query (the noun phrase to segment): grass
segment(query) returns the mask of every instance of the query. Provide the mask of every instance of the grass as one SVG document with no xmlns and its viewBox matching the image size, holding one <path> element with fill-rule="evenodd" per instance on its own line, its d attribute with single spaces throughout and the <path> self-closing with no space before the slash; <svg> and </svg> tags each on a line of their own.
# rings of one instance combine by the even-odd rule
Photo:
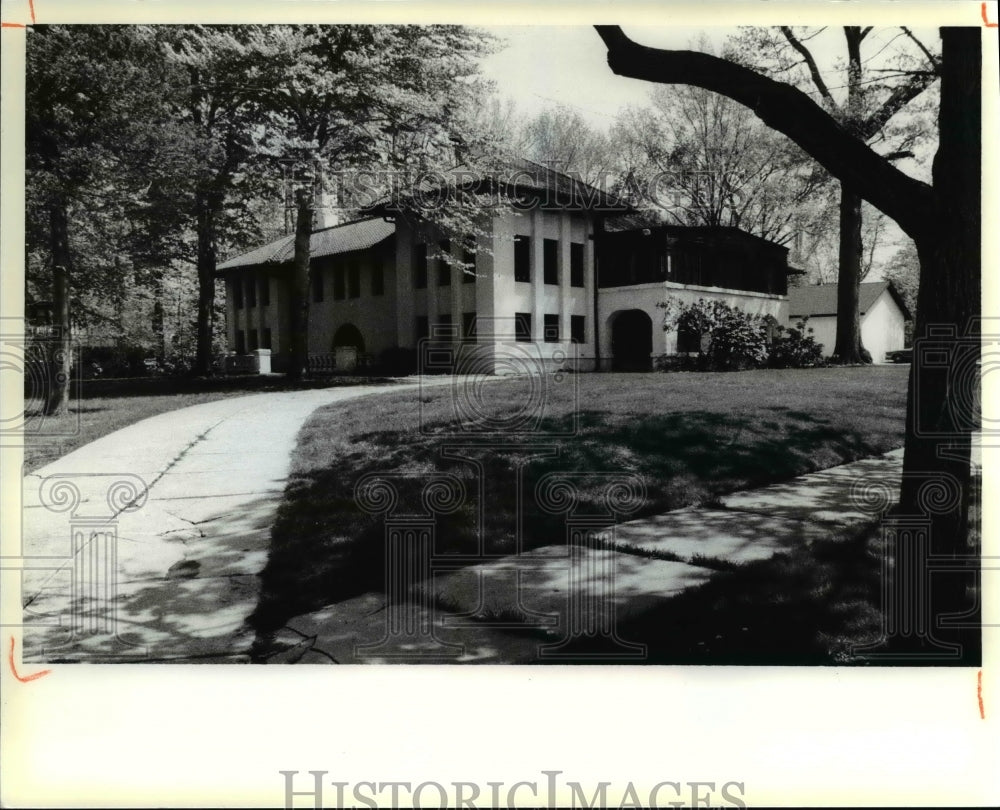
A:
<svg viewBox="0 0 1000 810">
<path fill-rule="evenodd" d="M 765 485 L 902 446 L 905 416 L 906 368 L 870 367 L 716 373 L 565 375 L 547 378 L 542 395 L 525 379 L 485 383 L 475 400 L 448 386 L 379 397 L 377 409 L 365 402 L 336 404 L 317 411 L 301 431 L 285 496 L 272 531 L 272 548 L 262 578 L 263 594 L 253 621 L 262 633 L 278 628 L 287 618 L 384 586 L 384 519 L 360 510 L 354 492 L 356 483 L 367 474 L 390 474 L 399 496 L 396 514 L 421 512 L 421 489 L 431 475 L 450 473 L 466 486 L 455 511 L 436 515 L 436 554 L 475 555 L 481 546 L 486 554 L 499 555 L 565 541 L 565 515 L 545 513 L 531 497 L 537 482 L 548 472 L 630 474 L 643 483 L 646 498 L 626 519 L 712 501 L 725 493 Z M 527 400 L 540 401 L 543 412 L 514 431 L 483 438 L 469 432 L 471 410 L 508 426 Z M 603 478 L 582 478 L 576 515 L 601 514 Z M 719 577 L 752 577 L 760 570 L 760 588 L 774 572 L 758 565 L 729 570 L 719 563 Z M 520 474 L 524 499 L 518 504 L 516 481 Z M 467 448 L 444 455 L 442 449 L 461 444 Z M 477 484 L 485 481 L 482 509 Z M 524 530 L 518 538 L 518 514 Z"/>
<path fill-rule="evenodd" d="M 147 418 L 170 411 L 225 398 L 269 391 L 292 390 L 304 387 L 320 387 L 361 384 L 387 381 L 368 378 L 337 377 L 313 382 L 292 383 L 281 377 L 265 377 L 261 376 L 202 379 L 175 379 L 164 378 L 85 381 L 79 390 L 80 396 L 72 398 L 68 414 L 57 416 L 44 416 L 29 404 L 25 411 L 24 473 L 28 474 L 94 440 Z"/>
</svg>

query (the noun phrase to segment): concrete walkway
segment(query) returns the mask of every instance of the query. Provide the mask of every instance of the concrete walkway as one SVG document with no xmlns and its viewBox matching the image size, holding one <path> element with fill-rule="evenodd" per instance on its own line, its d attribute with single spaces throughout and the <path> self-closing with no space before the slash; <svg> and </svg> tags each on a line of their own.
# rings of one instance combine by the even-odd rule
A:
<svg viewBox="0 0 1000 810">
<path fill-rule="evenodd" d="M 22 601 L 25 605 L 24 661 L 117 661 L 245 661 L 253 638 L 243 623 L 258 603 L 259 573 L 265 564 L 275 510 L 281 501 L 297 433 L 309 414 L 326 404 L 390 391 L 412 389 L 417 382 L 271 393 L 224 399 L 148 418 L 89 444 L 23 478 Z"/>
<path fill-rule="evenodd" d="M 409 583 L 400 599 L 372 593 L 293 618 L 264 645 L 266 663 L 528 663 L 574 661 L 574 654 L 563 647 L 573 636 L 598 635 L 606 640 L 605 660 L 642 662 L 644 650 L 615 634 L 618 621 L 647 612 L 685 589 L 705 583 L 723 564 L 768 559 L 776 553 L 820 539 L 850 538 L 879 519 L 881 512 L 897 499 L 902 470 L 902 450 L 810 474 L 785 483 L 726 496 L 710 508 L 693 507 L 625 523 L 598 533 L 587 545 L 556 544 L 451 572 L 437 572 Z"/>
<path fill-rule="evenodd" d="M 527 663 L 561 659 L 563 642 L 577 634 L 598 634 L 610 638 L 609 658 L 641 661 L 642 650 L 613 635 L 617 620 L 644 612 L 685 589 L 705 582 L 721 564 L 756 561 L 815 539 L 854 535 L 896 497 L 901 474 L 902 450 L 805 476 L 786 483 L 727 496 L 708 508 L 689 508 L 592 532 L 584 545 L 557 543 L 516 556 L 445 571 L 401 565 L 396 593 L 369 593 L 292 619 L 277 633 L 256 640 L 245 622 L 256 606 L 275 513 L 281 501 L 297 432 L 314 409 L 333 402 L 416 387 L 416 383 L 273 393 L 226 399 L 153 417 L 91 443 L 24 478 L 23 541 L 24 660 L 35 662 L 82 661 L 250 662 L 285 663 Z M 451 384 L 450 378 L 436 378 L 429 384 Z"/>
</svg>

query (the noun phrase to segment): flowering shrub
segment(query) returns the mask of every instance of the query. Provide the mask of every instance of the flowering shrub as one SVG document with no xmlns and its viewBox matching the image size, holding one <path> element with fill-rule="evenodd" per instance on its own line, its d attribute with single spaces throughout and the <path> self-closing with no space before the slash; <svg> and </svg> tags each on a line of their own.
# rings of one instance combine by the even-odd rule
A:
<svg viewBox="0 0 1000 810">
<path fill-rule="evenodd" d="M 807 326 L 807 318 L 803 317 L 792 327 L 776 326 L 777 334 L 771 344 L 769 356 L 769 366 L 776 368 L 799 368 L 823 365 L 822 346 L 812 337 L 813 329 Z"/>
<path fill-rule="evenodd" d="M 672 297 L 657 306 L 664 310 L 663 328 L 702 336 L 697 360 L 683 367 L 701 370 L 742 370 L 770 365 L 777 368 L 814 366 L 822 364 L 822 349 L 812 336 L 812 330 L 805 327 L 805 318 L 791 328 L 784 328 L 772 317 L 752 314 L 718 300 L 708 301 L 702 299 L 687 305 Z M 671 364 L 664 362 L 659 367 L 668 368 Z"/>
<path fill-rule="evenodd" d="M 762 316 L 754 315 L 720 301 L 708 301 L 701 299 L 685 307 L 672 298 L 660 306 L 665 310 L 664 329 L 676 329 L 708 337 L 708 344 L 701 353 L 704 357 L 698 366 L 710 370 L 739 370 L 758 367 L 766 364 L 768 353 L 769 320 Z"/>
</svg>

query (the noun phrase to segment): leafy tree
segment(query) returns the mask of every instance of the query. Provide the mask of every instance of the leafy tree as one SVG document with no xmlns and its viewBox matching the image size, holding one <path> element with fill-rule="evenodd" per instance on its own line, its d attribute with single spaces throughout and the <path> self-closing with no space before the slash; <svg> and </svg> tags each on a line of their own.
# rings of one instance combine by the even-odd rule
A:
<svg viewBox="0 0 1000 810">
<path fill-rule="evenodd" d="M 932 342 L 935 354 L 948 360 L 939 373 L 922 372 L 918 356 L 911 367 L 900 510 L 929 520 L 931 552 L 962 556 L 969 554 L 969 511 L 971 484 L 971 436 L 979 421 L 974 409 L 979 389 L 981 235 L 982 28 L 940 28 L 942 47 L 938 68 L 941 76 L 938 142 L 931 185 L 908 176 L 867 145 L 801 90 L 728 60 L 697 52 L 654 49 L 634 42 L 617 26 L 598 26 L 598 32 L 607 47 L 609 67 L 617 74 L 660 83 L 694 84 L 724 95 L 752 108 L 767 125 L 786 134 L 846 186 L 890 216 L 914 241 L 920 262 L 916 331 L 918 339 Z M 941 578 L 932 595 L 938 611 L 965 607 L 965 584 Z M 927 485 L 946 486 L 956 497 L 943 508 L 925 509 Z"/>
<path fill-rule="evenodd" d="M 269 117 L 264 101 L 267 92 L 280 81 L 280 66 L 269 59 L 269 52 L 260 47 L 260 26 L 217 26 L 191 25 L 158 28 L 164 62 L 172 71 L 173 80 L 166 97 L 179 135 L 172 147 L 187 160 L 191 179 L 190 214 L 195 235 L 198 292 L 196 372 L 209 375 L 213 369 L 213 333 L 216 315 L 216 268 L 219 255 L 235 244 L 251 241 L 258 236 L 254 218 L 248 215 L 248 205 L 277 184 L 277 175 L 272 165 L 261 157 L 260 137 Z"/>
<path fill-rule="evenodd" d="M 748 109 L 727 98 L 694 86 L 656 87 L 650 94 L 650 106 L 628 108 L 614 127 L 613 141 L 628 144 L 640 155 L 640 163 L 631 170 L 646 193 L 644 202 L 661 210 L 667 220 L 678 224 L 735 227 L 782 244 L 791 240 L 803 206 L 827 180 L 825 173 L 788 139 L 762 125 Z"/>
<path fill-rule="evenodd" d="M 896 157 L 909 156 L 913 142 L 923 134 L 923 129 L 911 123 L 898 128 L 891 125 L 893 118 L 937 80 L 940 58 L 905 26 L 888 34 L 872 27 L 844 26 L 842 30 L 846 55 L 838 85 L 828 77 L 814 54 L 811 42 L 822 35 L 825 29 L 799 29 L 783 26 L 775 28 L 749 28 L 730 48 L 730 57 L 801 87 L 811 85 L 823 106 L 851 135 L 864 142 L 876 144 Z M 838 293 L 838 316 L 834 354 L 841 362 L 854 363 L 871 361 L 860 340 L 859 289 L 865 260 L 862 237 L 862 195 L 842 181 L 839 206 Z"/>
<path fill-rule="evenodd" d="M 309 239 L 314 227 L 314 212 L 326 202 L 316 197 L 326 178 L 361 169 L 378 169 L 384 192 L 406 175 L 417 176 L 441 165 L 451 167 L 478 144 L 469 111 L 480 94 L 477 60 L 487 45 L 485 34 L 460 26 L 345 25 L 341 26 L 271 26 L 253 31 L 253 44 L 282 78 L 262 97 L 271 115 L 264 144 L 269 155 L 290 169 L 285 176 L 292 182 L 295 213 L 295 251 L 291 291 L 292 376 L 302 376 L 306 372 L 309 298 Z"/>
<path fill-rule="evenodd" d="M 151 28 L 139 26 L 35 26 L 30 30 L 26 56 L 26 229 L 28 258 L 27 295 L 52 300 L 61 344 L 46 409 L 50 414 L 65 411 L 68 402 L 73 322 L 85 321 L 86 309 L 75 306 L 86 293 L 121 300 L 123 265 L 122 255 L 129 243 L 128 224 L 141 207 L 149 181 L 149 168 L 160 148 L 166 114 L 159 90 L 162 78 L 157 67 L 155 34 Z"/>
</svg>

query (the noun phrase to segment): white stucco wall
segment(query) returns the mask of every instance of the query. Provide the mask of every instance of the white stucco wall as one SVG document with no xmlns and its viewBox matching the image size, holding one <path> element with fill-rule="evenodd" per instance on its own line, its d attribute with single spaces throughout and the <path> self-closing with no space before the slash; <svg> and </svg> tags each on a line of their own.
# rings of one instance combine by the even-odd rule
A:
<svg viewBox="0 0 1000 810">
<path fill-rule="evenodd" d="M 879 363 L 885 362 L 886 352 L 902 349 L 904 345 L 904 329 L 905 321 L 902 313 L 888 291 L 884 291 L 861 319 L 862 344 L 871 354 L 874 362 Z"/>
<path fill-rule="evenodd" d="M 594 286 L 593 226 L 590 218 L 578 213 L 535 210 L 518 214 L 508 213 L 492 218 L 490 235 L 480 237 L 475 284 L 462 284 L 462 270 L 454 266 L 450 286 L 436 287 L 434 262 L 429 262 L 428 289 L 414 288 L 412 260 L 414 244 L 437 242 L 435 233 L 415 232 L 403 223 L 397 223 L 397 308 L 395 333 L 399 346 L 416 347 L 416 317 L 426 316 L 432 325 L 441 313 L 450 313 L 454 324 L 461 325 L 463 313 L 475 311 L 477 326 L 477 369 L 490 364 L 488 358 L 497 358 L 498 365 L 506 353 L 521 364 L 528 346 L 532 355 L 554 365 L 570 364 L 585 369 L 594 365 L 594 318 L 592 293 Z M 531 282 L 517 282 L 514 278 L 514 236 L 527 236 L 530 240 Z M 545 284 L 543 264 L 545 238 L 558 241 L 558 284 Z M 571 243 L 583 244 L 585 287 L 570 286 Z M 528 313 L 531 317 L 531 343 L 515 341 L 515 314 Z M 560 338 L 555 342 L 544 341 L 544 315 L 558 315 Z M 571 316 L 584 316 L 585 342 L 574 345 L 571 340 Z"/>
<path fill-rule="evenodd" d="M 883 291 L 872 306 L 860 318 L 862 344 L 871 355 L 874 363 L 884 363 L 886 352 L 902 349 L 904 345 L 904 332 L 905 320 L 901 311 L 888 291 Z M 823 346 L 823 356 L 828 357 L 833 353 L 836 343 L 836 316 L 810 316 L 806 327 L 813 329 L 812 337 Z"/>
<path fill-rule="evenodd" d="M 676 353 L 677 335 L 676 329 L 666 330 L 662 329 L 664 310 L 656 305 L 665 302 L 668 297 L 676 298 L 684 305 L 693 303 L 700 299 L 718 300 L 756 315 L 771 315 L 783 324 L 787 318 L 787 297 L 771 294 L 678 284 L 671 282 L 654 282 L 630 286 L 602 288 L 598 295 L 602 366 L 608 367 L 612 356 L 612 326 L 615 319 L 621 312 L 634 309 L 641 310 L 649 316 L 653 324 L 653 356 Z"/>
<path fill-rule="evenodd" d="M 313 274 L 323 267 L 324 301 L 310 303 L 309 326 L 309 353 L 328 353 L 333 351 L 333 342 L 337 329 L 346 324 L 353 324 L 363 336 L 365 353 L 377 358 L 381 352 L 395 345 L 395 310 L 396 286 L 392 252 L 382 245 L 375 248 L 354 254 L 347 254 L 345 259 L 357 261 L 360 269 L 360 297 L 334 300 L 333 270 L 325 263 L 312 267 Z M 372 294 L 372 281 L 374 268 L 379 263 L 383 269 L 383 295 Z M 339 265 L 344 267 L 345 257 L 336 257 Z"/>
</svg>

